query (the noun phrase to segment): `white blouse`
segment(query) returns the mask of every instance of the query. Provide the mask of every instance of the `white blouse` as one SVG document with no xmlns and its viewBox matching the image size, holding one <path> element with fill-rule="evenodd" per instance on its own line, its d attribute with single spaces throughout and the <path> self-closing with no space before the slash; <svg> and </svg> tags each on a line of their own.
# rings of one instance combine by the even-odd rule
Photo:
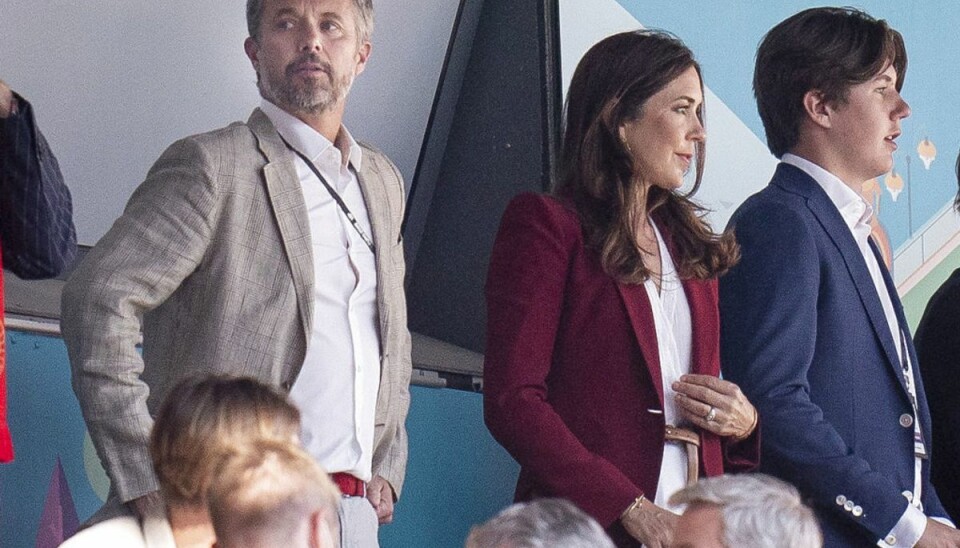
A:
<svg viewBox="0 0 960 548">
<path fill-rule="evenodd" d="M 666 424 L 679 426 L 680 414 L 675 401 L 676 392 L 672 388 L 673 383 L 691 370 L 692 327 L 690 309 L 684 290 L 672 259 L 659 230 L 651 218 L 650 222 L 656 235 L 661 259 L 661 287 L 658 293 L 655 281 L 651 277 L 644 284 L 652 309 L 656 332 L 664 399 L 664 417 Z M 671 496 L 686 485 L 687 459 L 685 446 L 678 443 L 665 443 L 657 490 L 654 504 L 678 513 L 682 511 L 682 506 L 670 506 L 667 502 Z"/>
</svg>

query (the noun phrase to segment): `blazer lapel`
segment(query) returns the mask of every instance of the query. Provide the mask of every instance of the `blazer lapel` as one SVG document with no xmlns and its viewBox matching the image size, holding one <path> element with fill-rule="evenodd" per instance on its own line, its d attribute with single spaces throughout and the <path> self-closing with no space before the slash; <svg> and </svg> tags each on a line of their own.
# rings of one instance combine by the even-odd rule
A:
<svg viewBox="0 0 960 548">
<path fill-rule="evenodd" d="M 664 404 L 663 385 L 655 324 L 651 305 L 644 286 L 640 284 L 627 284 L 619 282 L 615 282 L 626 309 L 630 322 L 655 389 L 662 409 Z"/>
<path fill-rule="evenodd" d="M 378 277 L 377 290 L 377 302 L 379 314 L 379 323 L 382 354 L 384 341 L 390 340 L 389 325 L 388 303 L 384 281 L 388 279 L 388 275 L 385 270 L 393 267 L 389 263 L 391 239 L 391 217 L 390 206 L 376 160 L 369 149 L 364 149 L 361 161 L 361 168 L 356 174 L 365 204 L 374 242 L 375 256 Z"/>
<path fill-rule="evenodd" d="M 280 233 L 285 252 L 291 269 L 301 320 L 305 334 L 309 337 L 312 325 L 313 290 L 314 276 L 309 224 L 304 200 L 292 154 L 281 141 L 275 128 L 266 115 L 258 107 L 251 115 L 247 123 L 256 137 L 259 148 L 267 160 L 264 170 L 268 198 Z"/>
<path fill-rule="evenodd" d="M 710 282 L 693 279 L 686 279 L 681 281 L 687 298 L 690 311 L 692 335 L 691 362 L 691 373 L 719 376 L 720 372 L 718 367 L 719 361 L 717 354 L 719 347 L 719 320 L 718 305 L 716 294 L 710 290 Z"/>
<path fill-rule="evenodd" d="M 807 197 L 807 205 L 839 251 L 856 288 L 860 300 L 867 314 L 868 320 L 905 392 L 906 387 L 896 349 L 880 300 L 863 256 L 853 236 L 836 207 L 823 190 L 811 177 L 797 168 L 782 164 L 778 169 L 778 176 L 783 170 L 783 176 L 777 178 L 777 184 L 787 190 Z"/>
</svg>

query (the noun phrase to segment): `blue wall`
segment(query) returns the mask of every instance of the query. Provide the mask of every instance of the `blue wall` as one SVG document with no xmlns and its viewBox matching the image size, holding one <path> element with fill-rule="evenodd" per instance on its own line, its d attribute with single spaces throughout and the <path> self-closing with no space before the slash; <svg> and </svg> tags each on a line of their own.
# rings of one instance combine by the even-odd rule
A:
<svg viewBox="0 0 960 548">
<path fill-rule="evenodd" d="M 491 439 L 482 422 L 482 404 L 480 395 L 444 389 L 413 387 L 409 420 L 410 458 L 404 496 L 397 507 L 394 523 L 380 530 L 383 548 L 416 546 L 429 548 L 461 546 L 470 526 L 485 520 L 510 503 L 518 465 Z M 0 548 L 34 547 L 46 493 L 59 455 L 81 522 L 102 504 L 94 485 L 99 484 L 100 469 L 87 473 L 83 460 L 85 429 L 79 407 L 70 385 L 69 367 L 64 344 L 60 339 L 10 331 L 7 338 L 9 415 L 16 451 L 16 462 L 0 466 Z"/>
</svg>

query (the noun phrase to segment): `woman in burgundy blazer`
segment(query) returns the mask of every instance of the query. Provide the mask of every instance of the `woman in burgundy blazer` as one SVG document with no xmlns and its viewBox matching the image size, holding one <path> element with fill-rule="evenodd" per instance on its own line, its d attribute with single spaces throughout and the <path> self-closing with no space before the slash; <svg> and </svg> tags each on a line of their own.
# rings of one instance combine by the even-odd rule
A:
<svg viewBox="0 0 960 548">
<path fill-rule="evenodd" d="M 492 434 L 522 466 L 515 499 L 563 496 L 599 520 L 619 546 L 668 545 L 677 516 L 655 504 L 665 441 L 664 397 L 675 399 L 681 425 L 699 432 L 701 446 L 699 474 L 709 476 L 756 467 L 759 453 L 756 411 L 734 384 L 720 380 L 717 277 L 735 262 L 739 252 L 731 236 L 716 236 L 700 218 L 702 211 L 678 191 L 695 156 L 697 188 L 703 163 L 702 88 L 698 67 L 689 50 L 677 39 L 664 33 L 641 31 L 614 35 L 595 45 L 581 61 L 570 85 L 561 170 L 554 196 L 527 194 L 516 197 L 505 212 L 493 252 L 487 283 L 488 322 L 484 396 L 486 422 Z M 675 384 L 664 387 L 656 322 L 648 291 L 660 291 L 671 274 L 678 279 L 689 308 L 689 372 Z"/>
</svg>

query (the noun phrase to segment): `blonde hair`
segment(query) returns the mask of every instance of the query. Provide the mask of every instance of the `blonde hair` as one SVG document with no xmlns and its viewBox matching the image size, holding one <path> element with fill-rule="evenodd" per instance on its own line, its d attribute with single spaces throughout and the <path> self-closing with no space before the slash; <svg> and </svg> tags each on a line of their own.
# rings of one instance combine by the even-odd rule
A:
<svg viewBox="0 0 960 548">
<path fill-rule="evenodd" d="M 215 376 L 201 379 L 189 378 L 177 384 L 168 394 L 157 415 L 150 439 L 150 452 L 156 474 L 167 503 L 173 505 L 205 505 L 206 492 L 218 464 L 224 456 L 258 439 L 292 441 L 299 435 L 300 413 L 279 391 L 250 378 L 234 378 Z"/>
<path fill-rule="evenodd" d="M 314 459 L 294 444 L 260 440 L 240 451 L 230 454 L 221 461 L 218 473 L 210 486 L 208 499 L 209 509 L 219 546 L 226 548 L 233 546 L 291 546 L 296 544 L 297 534 L 303 532 L 305 521 L 319 512 L 328 525 L 331 533 L 338 530 L 338 510 L 340 493 L 327 474 Z"/>
</svg>

